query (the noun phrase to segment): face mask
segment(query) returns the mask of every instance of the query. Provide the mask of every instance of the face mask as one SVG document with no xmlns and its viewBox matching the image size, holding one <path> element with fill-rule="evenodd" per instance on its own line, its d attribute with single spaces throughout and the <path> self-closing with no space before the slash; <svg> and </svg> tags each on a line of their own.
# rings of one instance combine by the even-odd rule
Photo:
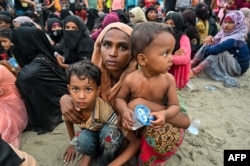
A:
<svg viewBox="0 0 250 166">
<path fill-rule="evenodd" d="M 62 30 L 56 30 L 52 32 L 52 35 L 55 36 L 60 36 L 62 32 Z"/>
</svg>

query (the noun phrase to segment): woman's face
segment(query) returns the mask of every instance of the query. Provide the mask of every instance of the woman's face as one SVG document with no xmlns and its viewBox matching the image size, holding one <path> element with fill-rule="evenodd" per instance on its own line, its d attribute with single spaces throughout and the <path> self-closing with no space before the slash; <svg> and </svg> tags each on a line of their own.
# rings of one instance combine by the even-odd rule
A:
<svg viewBox="0 0 250 166">
<path fill-rule="evenodd" d="M 131 54 L 130 39 L 128 35 L 122 31 L 117 29 L 110 29 L 105 35 L 101 44 L 101 54 L 104 65 L 106 66 L 109 71 L 118 72 L 124 70 L 129 63 L 131 59 Z"/>
<path fill-rule="evenodd" d="M 235 23 L 232 21 L 228 21 L 224 20 L 223 23 L 222 27 L 223 27 L 224 32 L 226 32 L 227 33 L 232 31 L 235 27 Z"/>
<path fill-rule="evenodd" d="M 175 24 L 173 20 L 171 19 L 167 19 L 169 20 L 166 20 L 165 24 L 169 25 L 167 26 L 175 27 Z"/>
<path fill-rule="evenodd" d="M 148 12 L 147 17 L 149 21 L 155 21 L 157 17 L 157 12 L 154 10 L 152 10 Z"/>
<path fill-rule="evenodd" d="M 79 30 L 77 25 L 73 22 L 68 22 L 67 24 L 66 22 L 65 28 L 66 32 L 68 29 L 68 31 L 72 30 L 73 31 L 78 31 Z"/>
</svg>

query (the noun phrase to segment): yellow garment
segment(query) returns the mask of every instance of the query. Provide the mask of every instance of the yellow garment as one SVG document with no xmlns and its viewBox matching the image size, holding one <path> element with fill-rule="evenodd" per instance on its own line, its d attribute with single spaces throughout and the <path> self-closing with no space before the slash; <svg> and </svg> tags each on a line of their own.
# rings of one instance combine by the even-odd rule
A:
<svg viewBox="0 0 250 166">
<path fill-rule="evenodd" d="M 55 3 L 54 6 L 57 12 L 61 12 L 61 7 L 60 0 L 54 0 Z"/>
<path fill-rule="evenodd" d="M 208 35 L 209 24 L 208 20 L 204 22 L 206 23 L 204 24 L 205 23 L 201 20 L 199 20 L 196 25 L 196 28 L 199 34 L 200 40 L 200 44 L 203 44 L 203 41 Z"/>
<path fill-rule="evenodd" d="M 109 118 L 114 112 L 111 106 L 102 99 L 98 97 L 96 99 L 95 108 L 90 117 L 86 122 L 82 122 L 82 123 L 78 125 L 83 129 L 89 129 L 94 131 L 98 131 L 101 128 L 107 123 Z"/>
</svg>

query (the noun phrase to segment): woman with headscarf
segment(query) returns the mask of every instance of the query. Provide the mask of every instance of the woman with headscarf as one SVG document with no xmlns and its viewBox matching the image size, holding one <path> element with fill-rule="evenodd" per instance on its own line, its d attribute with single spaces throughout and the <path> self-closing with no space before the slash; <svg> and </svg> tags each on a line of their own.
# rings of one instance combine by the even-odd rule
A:
<svg viewBox="0 0 250 166">
<path fill-rule="evenodd" d="M 99 25 L 100 19 L 99 20 L 98 10 L 94 8 L 91 8 L 87 9 L 87 18 L 86 25 L 89 31 L 91 32 L 97 29 L 98 27 L 99 29 Z"/>
<path fill-rule="evenodd" d="M 185 33 L 189 38 L 191 46 L 191 59 L 193 58 L 195 54 L 198 50 L 200 47 L 200 39 L 199 34 L 196 28 L 196 17 L 194 11 L 191 9 L 187 9 L 183 11 L 182 14 L 184 22 L 184 29 Z"/>
<path fill-rule="evenodd" d="M 240 10 L 244 15 L 245 16 L 245 20 L 248 30 L 247 38 L 246 41 L 248 45 L 249 50 L 250 48 L 250 9 L 248 8 L 244 8 L 246 7 L 240 9 Z"/>
<path fill-rule="evenodd" d="M 60 97 L 67 92 L 67 88 L 64 70 L 58 65 L 56 59 L 53 54 L 54 52 L 45 34 L 42 30 L 32 27 L 22 26 L 18 28 L 13 30 L 11 34 L 11 41 L 13 45 L 11 49 L 18 63 L 22 68 L 17 77 L 16 84 L 23 99 L 24 99 L 28 113 L 28 123 L 27 130 L 32 130 L 38 132 L 38 134 L 41 134 L 52 131 L 62 120 L 59 102 Z"/>
<path fill-rule="evenodd" d="M 133 7 L 135 8 L 132 8 L 129 12 L 130 21 L 133 27 L 134 26 L 138 24 L 143 22 L 147 22 L 147 19 L 146 19 L 144 11 L 143 12 L 142 8 L 138 7 Z"/>
<path fill-rule="evenodd" d="M 63 58 L 60 54 L 55 54 L 58 61 L 59 65 L 65 68 L 67 68 L 69 64 L 70 64 L 86 59 L 91 59 L 91 56 L 93 52 L 94 46 L 94 42 L 90 37 L 89 35 L 90 33 L 83 21 L 77 16 L 69 16 L 64 19 L 63 27 L 64 27 L 63 31 L 64 47 L 63 54 Z"/>
<path fill-rule="evenodd" d="M 47 33 L 53 42 L 52 41 L 52 46 L 54 50 L 55 51 L 62 54 L 63 52 L 63 26 L 61 22 L 60 22 L 58 18 L 49 18 L 47 21 Z"/>
<path fill-rule="evenodd" d="M 108 14 L 104 17 L 103 23 L 102 21 L 101 26 L 101 27 L 92 33 L 91 34 L 91 38 L 95 41 L 101 32 L 105 27 L 111 23 L 118 22 L 119 22 L 119 18 L 116 12 L 112 12 Z"/>
<path fill-rule="evenodd" d="M 176 81 L 176 87 L 180 89 L 184 88 L 188 82 L 189 81 L 189 77 L 191 58 L 191 48 L 190 41 L 187 35 L 185 35 L 183 31 L 184 23 L 182 15 L 180 13 L 171 11 L 166 15 L 165 22 L 168 25 L 172 26 L 174 31 L 176 43 L 173 52 L 173 64 L 169 71 L 174 77 Z"/>
<path fill-rule="evenodd" d="M 248 70 L 249 66 L 249 59 L 250 59 L 248 47 L 245 41 L 248 31 L 248 29 L 245 22 L 245 18 L 242 12 L 237 10 L 227 13 L 223 21 L 222 28 L 217 34 L 214 38 L 212 36 L 208 36 L 205 41 L 206 45 L 200 48 L 200 49 L 197 53 L 192 61 L 191 66 L 192 64 L 192 70 L 190 74 L 191 78 L 199 75 L 203 70 L 212 78 L 219 81 L 223 81 L 225 86 L 238 86 L 238 83 L 235 77 L 244 74 Z"/>
</svg>

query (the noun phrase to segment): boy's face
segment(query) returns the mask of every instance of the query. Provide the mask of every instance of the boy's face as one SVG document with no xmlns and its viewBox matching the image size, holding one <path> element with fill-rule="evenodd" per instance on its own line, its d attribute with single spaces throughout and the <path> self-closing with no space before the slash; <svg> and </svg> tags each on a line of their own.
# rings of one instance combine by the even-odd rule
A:
<svg viewBox="0 0 250 166">
<path fill-rule="evenodd" d="M 175 39 L 172 34 L 171 34 L 167 32 L 161 32 L 161 33 L 157 35 L 154 39 L 152 43 L 150 43 L 148 47 L 144 50 L 145 63 L 145 67 L 152 71 L 152 72 L 164 74 L 169 70 L 172 65 L 173 58 L 172 53 L 173 49 L 175 45 Z"/>
<path fill-rule="evenodd" d="M 6 51 L 10 49 L 11 45 L 11 43 L 10 39 L 4 37 L 0 37 L 0 42 L 4 50 L 6 50 Z"/>
<path fill-rule="evenodd" d="M 84 79 L 79 79 L 77 75 L 72 75 L 70 79 L 70 83 L 68 85 L 68 90 L 70 94 L 72 97 L 73 102 L 76 108 L 80 108 L 81 111 L 92 111 L 94 107 L 95 103 L 96 95 L 97 97 L 98 88 L 95 82 L 94 81 L 87 78 Z M 84 76 L 82 77 L 84 78 Z"/>
<path fill-rule="evenodd" d="M 129 63 L 131 59 L 130 39 L 127 34 L 117 29 L 110 29 L 105 35 L 103 39 L 103 41 L 101 45 L 101 54 L 103 62 L 107 69 L 112 72 L 120 72 L 124 70 L 124 69 Z"/>
</svg>

